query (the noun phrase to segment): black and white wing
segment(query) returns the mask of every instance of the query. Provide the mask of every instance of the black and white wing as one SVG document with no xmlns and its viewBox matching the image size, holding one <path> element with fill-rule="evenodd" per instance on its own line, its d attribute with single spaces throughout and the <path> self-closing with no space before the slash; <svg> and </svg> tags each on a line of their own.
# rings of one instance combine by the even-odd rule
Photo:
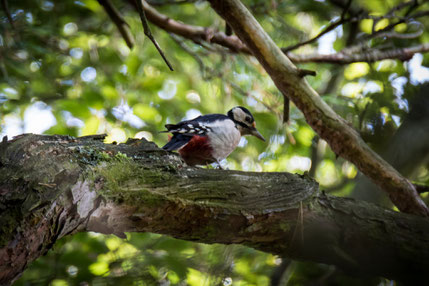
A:
<svg viewBox="0 0 429 286">
<path fill-rule="evenodd" d="M 176 150 L 184 146 L 195 136 L 206 136 L 211 130 L 210 125 L 218 120 L 227 118 L 227 116 L 220 114 L 212 114 L 208 115 L 200 116 L 194 119 L 180 122 L 176 124 L 166 124 L 167 131 L 162 132 L 168 132 L 173 134 L 173 136 L 169 142 L 164 146 L 162 148 L 169 151 Z"/>
<path fill-rule="evenodd" d="M 166 124 L 165 127 L 166 127 L 168 131 L 164 131 L 175 134 L 180 134 L 190 136 L 198 135 L 202 136 L 206 135 L 209 130 L 210 132 L 210 127 L 209 127 L 203 123 L 193 120 L 195 121 L 187 121 L 181 122 L 177 124 Z"/>
</svg>

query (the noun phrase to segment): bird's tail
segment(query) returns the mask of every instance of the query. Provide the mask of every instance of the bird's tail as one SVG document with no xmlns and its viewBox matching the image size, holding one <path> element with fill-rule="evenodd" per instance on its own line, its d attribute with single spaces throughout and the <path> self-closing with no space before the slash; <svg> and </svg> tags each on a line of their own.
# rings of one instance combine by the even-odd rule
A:
<svg viewBox="0 0 429 286">
<path fill-rule="evenodd" d="M 168 130 L 161 131 L 158 133 L 166 133 L 171 132 L 171 130 L 179 129 L 178 128 L 178 126 L 174 124 L 165 124 L 165 128 Z"/>
<path fill-rule="evenodd" d="M 164 150 L 171 151 L 176 150 L 187 144 L 191 139 L 191 137 L 185 135 L 179 134 L 175 134 L 170 140 L 167 144 L 162 147 Z"/>
</svg>

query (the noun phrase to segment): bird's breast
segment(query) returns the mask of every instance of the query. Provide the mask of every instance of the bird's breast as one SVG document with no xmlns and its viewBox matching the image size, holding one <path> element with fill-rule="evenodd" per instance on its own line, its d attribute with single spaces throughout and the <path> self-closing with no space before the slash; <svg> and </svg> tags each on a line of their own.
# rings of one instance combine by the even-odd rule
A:
<svg viewBox="0 0 429 286">
<path fill-rule="evenodd" d="M 240 141 L 241 135 L 235 125 L 232 121 L 224 122 L 218 126 L 211 127 L 212 131 L 209 135 L 209 143 L 212 148 L 213 152 L 213 157 L 219 161 L 224 159 L 236 148 Z"/>
</svg>

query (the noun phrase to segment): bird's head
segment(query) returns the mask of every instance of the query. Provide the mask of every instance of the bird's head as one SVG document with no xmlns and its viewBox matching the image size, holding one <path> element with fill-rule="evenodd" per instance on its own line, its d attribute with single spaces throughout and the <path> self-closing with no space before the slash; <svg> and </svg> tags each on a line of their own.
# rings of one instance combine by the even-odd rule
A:
<svg viewBox="0 0 429 286">
<path fill-rule="evenodd" d="M 249 110 L 244 107 L 238 106 L 237 106 L 228 111 L 227 115 L 235 122 L 237 127 L 241 134 L 242 135 L 252 135 L 264 141 L 265 141 L 265 138 L 260 134 L 256 128 L 256 124 L 252 114 L 251 114 Z"/>
</svg>

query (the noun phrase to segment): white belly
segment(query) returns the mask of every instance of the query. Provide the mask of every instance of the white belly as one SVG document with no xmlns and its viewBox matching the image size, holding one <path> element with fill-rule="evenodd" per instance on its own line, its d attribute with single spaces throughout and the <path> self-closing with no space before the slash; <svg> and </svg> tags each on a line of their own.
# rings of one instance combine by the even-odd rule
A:
<svg viewBox="0 0 429 286">
<path fill-rule="evenodd" d="M 216 124 L 211 125 L 210 127 L 212 130 L 209 135 L 210 141 L 210 145 L 213 151 L 212 153 L 214 158 L 220 161 L 224 159 L 236 148 L 239 143 L 241 138 L 241 134 L 235 126 L 234 122 L 229 120 L 224 122 Z"/>
</svg>

